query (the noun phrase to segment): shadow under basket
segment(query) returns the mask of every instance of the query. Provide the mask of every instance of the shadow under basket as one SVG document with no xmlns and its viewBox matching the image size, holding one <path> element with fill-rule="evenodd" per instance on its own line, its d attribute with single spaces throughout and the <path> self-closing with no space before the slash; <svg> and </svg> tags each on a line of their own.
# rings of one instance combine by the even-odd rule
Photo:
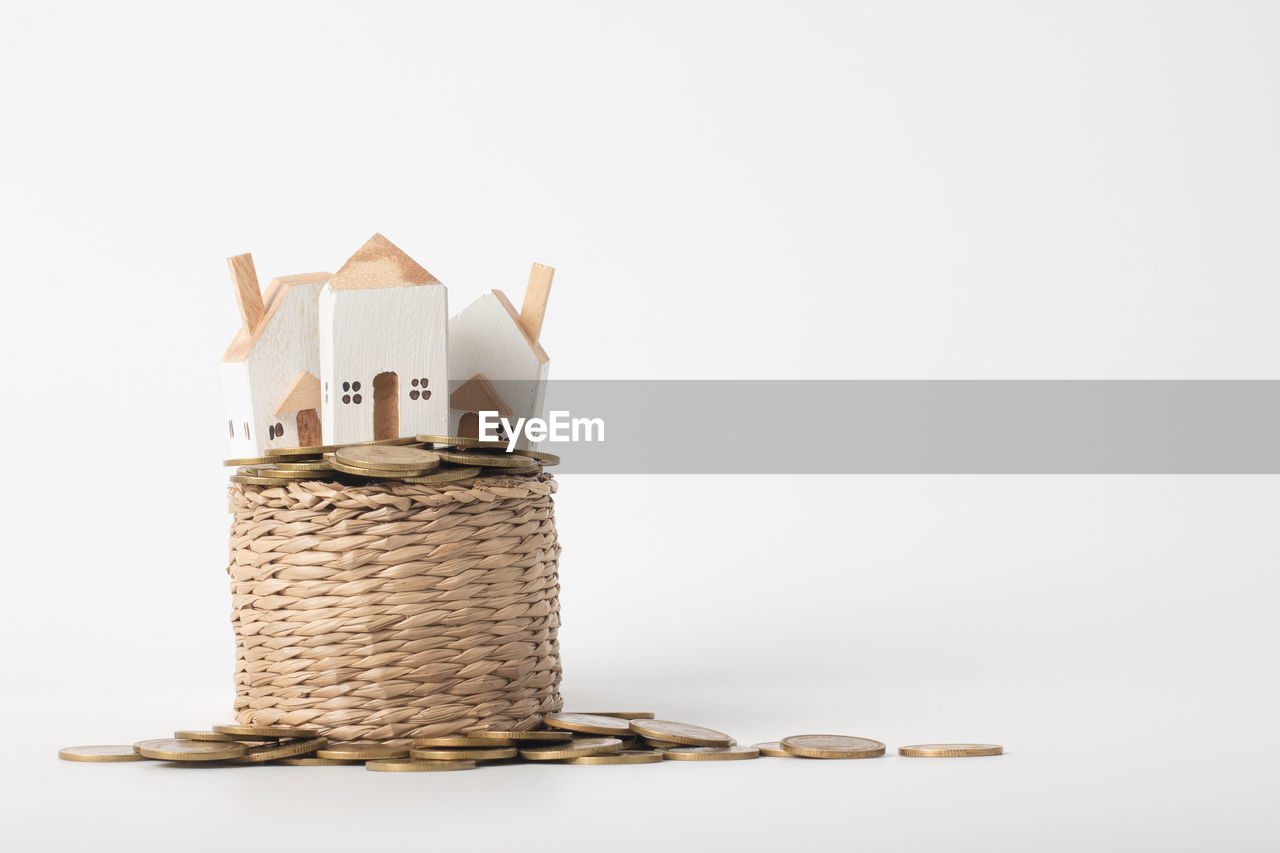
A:
<svg viewBox="0 0 1280 853">
<path fill-rule="evenodd" d="M 236 653 L 235 717 L 240 724 L 316 726 L 333 741 L 367 740 L 407 744 L 410 739 L 488 729 L 521 730 L 538 726 L 542 714 L 560 710 L 558 545 L 553 510 L 554 478 L 544 474 L 526 477 L 485 477 L 434 486 L 385 481 L 360 486 L 320 481 L 300 481 L 279 486 L 231 485 L 230 573 Z"/>
</svg>

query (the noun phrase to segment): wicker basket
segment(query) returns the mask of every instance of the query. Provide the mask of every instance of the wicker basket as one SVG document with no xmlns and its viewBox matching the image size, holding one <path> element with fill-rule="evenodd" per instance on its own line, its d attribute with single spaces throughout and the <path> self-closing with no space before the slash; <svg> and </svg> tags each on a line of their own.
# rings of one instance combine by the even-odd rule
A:
<svg viewBox="0 0 1280 853">
<path fill-rule="evenodd" d="M 363 487 L 308 480 L 281 486 L 231 485 L 230 566 L 236 657 L 236 719 L 242 724 L 316 726 L 334 741 L 367 740 L 407 743 L 410 738 L 488 729 L 527 729 L 539 724 L 541 715 L 560 709 L 558 554 L 552 497 L 557 485 L 549 474 L 532 477 L 489 477 L 436 486 L 384 482 Z"/>
</svg>

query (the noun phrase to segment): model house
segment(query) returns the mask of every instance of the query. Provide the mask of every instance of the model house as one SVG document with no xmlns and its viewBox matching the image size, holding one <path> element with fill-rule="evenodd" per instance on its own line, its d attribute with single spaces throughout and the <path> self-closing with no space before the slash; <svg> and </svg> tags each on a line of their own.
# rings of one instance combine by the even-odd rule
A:
<svg viewBox="0 0 1280 853">
<path fill-rule="evenodd" d="M 425 433 L 442 434 L 449 428 L 447 288 L 383 236 L 375 235 L 334 274 L 319 273 L 275 279 L 261 294 L 250 255 L 228 259 L 243 325 L 223 358 L 222 370 L 232 457 L 260 457 L 269 448 L 351 443 Z"/>
<path fill-rule="evenodd" d="M 544 417 L 546 384 L 549 372 L 549 359 L 539 341 L 554 269 L 534 263 L 521 309 L 518 313 L 502 291 L 492 289 L 449 320 L 449 362 L 451 395 L 450 434 L 474 437 L 477 431 L 479 406 L 484 404 L 486 410 L 509 412 L 513 418 Z M 529 448 L 527 441 L 522 437 L 517 447 Z"/>
</svg>

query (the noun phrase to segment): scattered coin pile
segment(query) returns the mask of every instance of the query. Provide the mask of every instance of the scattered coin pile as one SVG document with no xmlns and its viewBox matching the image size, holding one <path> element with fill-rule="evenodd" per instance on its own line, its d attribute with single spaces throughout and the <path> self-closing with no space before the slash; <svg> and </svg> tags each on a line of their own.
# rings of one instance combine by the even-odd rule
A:
<svg viewBox="0 0 1280 853">
<path fill-rule="evenodd" d="M 224 466 L 236 466 L 231 482 L 259 485 L 283 485 L 293 481 L 314 480 L 336 481 L 351 485 L 361 485 L 371 481 L 388 480 L 420 484 L 436 484 L 460 481 L 480 476 L 525 476 L 540 474 L 544 467 L 559 464 L 560 458 L 552 454 L 533 450 L 507 451 L 507 444 L 454 436 L 420 435 L 351 445 L 334 445 L 271 449 L 265 457 L 224 460 Z"/>
<path fill-rule="evenodd" d="M 748 747 L 722 732 L 693 724 L 655 719 L 653 712 L 554 713 L 544 716 L 542 728 L 526 731 L 482 731 L 468 734 L 415 739 L 411 748 L 366 742 L 330 743 L 316 729 L 281 726 L 216 725 L 210 730 L 179 730 L 174 737 L 139 741 L 133 745 L 108 745 L 69 747 L 58 752 L 63 760 L 90 762 L 126 762 L 151 760 L 212 765 L 280 764 L 294 766 L 364 765 L 368 770 L 386 772 L 423 772 L 473 769 L 484 763 L 547 762 L 582 765 L 659 763 L 665 760 L 714 761 L 753 759 L 762 755 L 791 758 L 854 759 L 884 756 L 886 746 L 877 740 L 839 735 L 796 735 Z M 900 755 L 912 757 L 956 757 L 1002 755 L 1002 747 L 990 744 L 923 744 L 899 748 Z"/>
</svg>

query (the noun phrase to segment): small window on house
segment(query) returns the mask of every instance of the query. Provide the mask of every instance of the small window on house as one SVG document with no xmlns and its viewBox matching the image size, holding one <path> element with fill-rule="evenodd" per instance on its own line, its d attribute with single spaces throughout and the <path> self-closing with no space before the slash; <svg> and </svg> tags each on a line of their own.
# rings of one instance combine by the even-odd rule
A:
<svg viewBox="0 0 1280 853">
<path fill-rule="evenodd" d="M 275 432 L 278 437 L 283 437 L 283 431 L 284 433 L 283 427 L 281 423 L 277 422 L 275 425 Z"/>
<path fill-rule="evenodd" d="M 275 425 L 269 425 L 269 431 L 268 429 L 269 436 L 269 440 L 273 440 L 276 434 L 275 429 Z"/>
<path fill-rule="evenodd" d="M 246 439 L 251 439 L 249 424 L 248 422 L 243 422 L 244 434 Z"/>
<path fill-rule="evenodd" d="M 230 418 L 228 421 L 229 433 L 230 437 L 234 440 L 234 423 Z"/>
</svg>

